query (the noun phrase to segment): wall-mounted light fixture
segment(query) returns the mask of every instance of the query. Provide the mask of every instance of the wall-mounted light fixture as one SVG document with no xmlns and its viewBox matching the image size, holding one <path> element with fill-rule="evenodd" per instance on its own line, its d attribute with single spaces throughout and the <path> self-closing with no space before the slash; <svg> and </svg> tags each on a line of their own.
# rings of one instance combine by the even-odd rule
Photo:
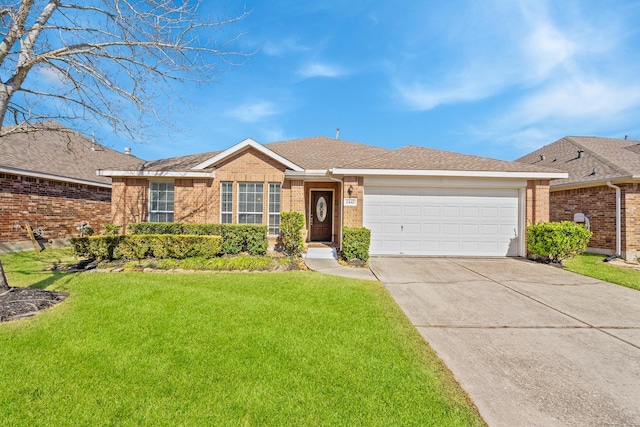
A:
<svg viewBox="0 0 640 427">
<path fill-rule="evenodd" d="M 350 185 L 347 192 L 349 193 L 347 194 L 351 197 L 353 193 L 354 189 L 353 191 L 353 187 L 354 186 Z"/>
</svg>

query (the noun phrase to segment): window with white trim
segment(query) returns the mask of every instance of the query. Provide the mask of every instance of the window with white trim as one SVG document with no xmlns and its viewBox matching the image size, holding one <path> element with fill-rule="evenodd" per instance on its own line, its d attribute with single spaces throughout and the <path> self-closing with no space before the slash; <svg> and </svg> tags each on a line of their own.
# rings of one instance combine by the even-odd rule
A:
<svg viewBox="0 0 640 427">
<path fill-rule="evenodd" d="M 150 184 L 150 195 L 149 199 L 150 203 L 149 208 L 149 222 L 174 222 L 174 183 L 166 181 L 152 181 Z"/>
<path fill-rule="evenodd" d="M 233 182 L 221 182 L 221 204 L 220 208 L 221 214 L 221 224 L 231 224 L 233 221 Z"/>
<path fill-rule="evenodd" d="M 268 235 L 280 235 L 280 197 L 281 183 L 269 183 L 268 216 Z"/>
<path fill-rule="evenodd" d="M 263 224 L 263 200 L 264 196 L 263 183 L 241 182 L 238 185 L 238 224 Z"/>
</svg>

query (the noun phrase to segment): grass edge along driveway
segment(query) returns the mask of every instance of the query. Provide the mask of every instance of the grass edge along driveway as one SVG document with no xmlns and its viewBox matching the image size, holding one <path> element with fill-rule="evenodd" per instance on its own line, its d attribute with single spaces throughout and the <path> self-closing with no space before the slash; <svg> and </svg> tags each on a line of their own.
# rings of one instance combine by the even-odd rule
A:
<svg viewBox="0 0 640 427">
<path fill-rule="evenodd" d="M 2 255 L 10 281 L 21 282 L 28 276 L 51 289 L 68 292 L 70 296 L 62 305 L 33 318 L 0 325 L 0 390 L 0 406 L 5 424 L 14 426 L 95 424 L 140 425 L 368 425 L 456 426 L 483 425 L 483 421 L 443 364 L 417 333 L 381 284 L 304 272 L 261 274 L 72 274 L 29 272 L 22 263 L 19 270 L 12 269 L 12 256 Z"/>
<path fill-rule="evenodd" d="M 597 254 L 584 253 L 564 262 L 565 268 L 569 271 L 593 278 L 627 287 L 636 290 L 640 290 L 640 272 L 633 269 L 617 267 L 603 262 L 606 256 Z"/>
</svg>

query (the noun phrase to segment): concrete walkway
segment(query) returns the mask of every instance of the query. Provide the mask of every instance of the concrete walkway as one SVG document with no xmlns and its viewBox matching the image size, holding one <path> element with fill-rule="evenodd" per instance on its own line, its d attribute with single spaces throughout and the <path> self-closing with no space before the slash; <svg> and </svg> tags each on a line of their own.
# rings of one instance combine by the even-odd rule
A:
<svg viewBox="0 0 640 427">
<path fill-rule="evenodd" d="M 371 269 L 389 291 L 424 338 L 445 362 L 476 405 L 486 422 L 491 426 L 640 426 L 640 292 L 568 272 L 558 268 L 516 259 L 426 258 L 371 258 Z"/>
<path fill-rule="evenodd" d="M 340 265 L 337 260 L 337 254 L 335 248 L 308 248 L 305 258 L 305 264 L 310 269 L 321 273 L 350 278 L 368 280 L 377 280 L 369 268 L 353 268 Z"/>
</svg>

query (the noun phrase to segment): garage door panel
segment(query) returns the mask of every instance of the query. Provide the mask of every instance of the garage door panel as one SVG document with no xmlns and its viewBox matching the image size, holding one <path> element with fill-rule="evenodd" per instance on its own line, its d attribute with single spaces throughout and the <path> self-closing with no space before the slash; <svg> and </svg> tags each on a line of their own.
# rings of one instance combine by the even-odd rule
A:
<svg viewBox="0 0 640 427">
<path fill-rule="evenodd" d="M 518 255 L 518 241 L 516 237 L 519 210 L 518 189 L 403 188 L 399 187 L 365 187 L 364 208 L 364 225 L 372 231 L 371 254 L 447 255 L 492 256 Z"/>
</svg>

